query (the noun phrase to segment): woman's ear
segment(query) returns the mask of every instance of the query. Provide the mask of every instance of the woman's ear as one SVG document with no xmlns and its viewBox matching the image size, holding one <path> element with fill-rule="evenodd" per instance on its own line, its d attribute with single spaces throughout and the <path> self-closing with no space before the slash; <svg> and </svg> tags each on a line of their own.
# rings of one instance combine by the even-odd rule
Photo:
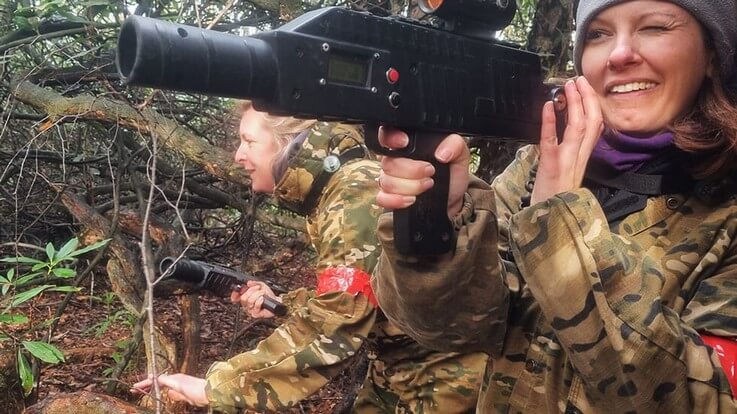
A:
<svg viewBox="0 0 737 414">
<path fill-rule="evenodd" d="M 717 56 L 713 49 L 710 49 L 705 73 L 708 78 L 713 79 L 715 74 L 714 71 L 717 64 Z"/>
</svg>

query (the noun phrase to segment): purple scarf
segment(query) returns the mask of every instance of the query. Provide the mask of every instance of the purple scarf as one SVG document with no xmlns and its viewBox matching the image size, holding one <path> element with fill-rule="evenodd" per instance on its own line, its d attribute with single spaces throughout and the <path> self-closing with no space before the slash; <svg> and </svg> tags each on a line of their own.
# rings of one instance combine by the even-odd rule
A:
<svg viewBox="0 0 737 414">
<path fill-rule="evenodd" d="M 609 171 L 622 172 L 633 172 L 640 168 L 643 164 L 652 159 L 673 144 L 674 136 L 672 132 L 665 132 L 649 137 L 637 138 L 606 129 L 595 146 L 590 158 L 588 166 L 598 169 L 603 168 Z"/>
</svg>

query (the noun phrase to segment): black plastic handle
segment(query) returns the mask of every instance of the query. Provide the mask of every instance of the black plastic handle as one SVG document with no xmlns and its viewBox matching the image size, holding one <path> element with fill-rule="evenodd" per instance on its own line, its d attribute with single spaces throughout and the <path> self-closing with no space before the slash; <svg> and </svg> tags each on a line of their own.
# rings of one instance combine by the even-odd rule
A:
<svg viewBox="0 0 737 414">
<path fill-rule="evenodd" d="M 382 147 L 378 142 L 377 129 L 367 128 L 366 138 L 367 146 L 372 150 L 380 154 L 393 157 L 403 157 L 430 162 L 435 167 L 434 184 L 432 188 L 417 196 L 415 203 L 406 208 L 394 210 L 394 241 L 396 250 L 401 254 L 420 255 L 436 255 L 445 253 L 453 250 L 455 243 L 453 228 L 447 214 L 448 202 L 448 195 L 450 184 L 450 171 L 448 165 L 438 162 L 434 155 L 435 151 L 440 143 L 448 134 L 444 133 L 418 132 L 407 132 L 409 139 L 408 145 L 404 149 L 393 150 Z"/>
</svg>

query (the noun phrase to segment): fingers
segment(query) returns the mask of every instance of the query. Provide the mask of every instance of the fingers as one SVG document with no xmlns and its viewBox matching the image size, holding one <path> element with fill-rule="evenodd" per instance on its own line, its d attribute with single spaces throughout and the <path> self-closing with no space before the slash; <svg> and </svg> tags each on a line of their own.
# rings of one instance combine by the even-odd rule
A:
<svg viewBox="0 0 737 414">
<path fill-rule="evenodd" d="M 557 135 L 556 118 L 552 102 L 546 102 L 543 107 L 541 133 L 541 138 L 539 146 L 540 150 L 540 163 L 539 170 L 547 174 L 547 177 L 556 176 L 560 174 L 560 168 L 559 143 Z"/>
<path fill-rule="evenodd" d="M 409 141 L 409 139 L 406 133 L 400 130 L 384 126 L 380 126 L 378 134 L 378 140 L 381 145 L 386 148 L 393 149 L 400 149 L 406 147 Z"/>
<path fill-rule="evenodd" d="M 577 78 L 576 84 L 581 96 L 583 105 L 583 109 L 586 115 L 586 132 L 581 144 L 580 151 L 579 164 L 577 169 L 582 175 L 588 160 L 604 128 L 603 121 L 603 117 L 598 97 L 595 91 L 584 77 Z"/>
<path fill-rule="evenodd" d="M 448 213 L 449 217 L 453 217 L 461 210 L 463 202 L 463 196 L 468 186 L 469 178 L 470 151 L 464 139 L 460 135 L 454 134 L 447 137 L 441 142 L 435 152 L 436 158 L 442 163 L 449 164 L 450 180 L 450 187 L 448 190 Z"/>
<path fill-rule="evenodd" d="M 139 394 L 149 393 L 153 387 L 154 382 L 153 375 L 149 374 L 147 378 L 132 385 L 130 392 Z M 169 376 L 165 374 L 158 375 L 157 381 L 161 387 L 171 387 L 177 385 L 176 381 L 173 381 Z"/>
<path fill-rule="evenodd" d="M 416 196 L 430 189 L 434 184 L 432 177 L 435 173 L 435 169 L 430 162 L 388 156 L 381 159 L 382 173 L 378 180 L 380 189 L 376 199 L 378 205 L 392 210 L 410 206 L 415 202 Z M 463 138 L 456 134 L 452 134 L 445 138 L 438 146 L 435 151 L 435 158 L 442 163 L 450 164 L 451 178 L 458 174 L 461 178 L 458 182 L 462 186 L 467 183 L 468 165 L 470 158 L 470 152 Z M 402 135 L 388 128 L 384 128 L 384 142 L 386 146 L 393 146 L 399 148 L 407 143 L 400 142 L 407 135 Z M 449 206 L 454 203 L 455 198 L 449 196 Z M 460 192 L 462 198 L 464 187 Z"/>
<path fill-rule="evenodd" d="M 273 313 L 262 308 L 266 297 L 266 296 L 279 300 L 273 292 L 265 283 L 261 282 L 249 281 L 247 284 L 248 288 L 244 291 L 240 297 L 240 303 L 242 308 L 253 318 L 267 318 L 275 316 Z"/>
<path fill-rule="evenodd" d="M 380 190 L 376 198 L 377 204 L 385 208 L 392 209 L 404 208 L 414 203 L 417 195 L 432 187 L 433 183 L 432 176 L 435 170 L 430 163 L 422 161 L 413 160 L 406 158 L 383 157 L 381 161 L 382 171 L 378 181 Z"/>
<path fill-rule="evenodd" d="M 438 146 L 435 152 L 436 159 L 442 163 L 461 163 L 470 160 L 470 152 L 464 139 L 459 134 L 451 134 L 444 139 Z"/>
<path fill-rule="evenodd" d="M 240 289 L 236 290 L 231 291 L 230 298 L 231 303 L 239 303 L 240 301 L 241 296 Z"/>
<path fill-rule="evenodd" d="M 552 102 L 547 103 L 543 106 L 540 146 L 540 158 L 538 170 L 532 195 L 532 203 L 543 201 L 556 194 L 578 188 L 582 182 L 588 160 L 598 140 L 603 129 L 602 115 L 598 97 L 593 89 L 584 77 L 578 77 L 575 81 L 569 80 L 564 87 L 567 101 L 567 121 L 565 131 L 559 143 L 556 131 L 556 119 Z"/>
<path fill-rule="evenodd" d="M 150 374 L 147 379 L 140 381 L 136 383 L 131 386 L 130 391 L 135 394 L 143 394 L 149 392 L 153 384 L 153 378 Z"/>
</svg>

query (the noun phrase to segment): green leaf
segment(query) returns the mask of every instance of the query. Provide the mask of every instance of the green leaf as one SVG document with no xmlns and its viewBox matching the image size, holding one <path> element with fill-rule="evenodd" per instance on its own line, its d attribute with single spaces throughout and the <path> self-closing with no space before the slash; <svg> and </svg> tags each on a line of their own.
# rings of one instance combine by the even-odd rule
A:
<svg viewBox="0 0 737 414">
<path fill-rule="evenodd" d="M 109 239 L 106 239 L 83 248 L 75 251 L 70 254 L 69 257 L 75 257 L 77 256 L 88 252 L 99 248 L 106 245 L 111 239 L 107 238 Z"/>
<path fill-rule="evenodd" d="M 31 392 L 33 388 L 34 381 L 33 380 L 33 375 L 29 364 L 25 357 L 22 353 L 20 349 L 18 349 L 17 365 L 18 369 L 19 376 L 21 380 L 21 385 L 25 396 L 28 396 Z"/>
<path fill-rule="evenodd" d="M 8 257 L 0 259 L 0 262 L 11 263 L 25 263 L 32 264 L 45 263 L 41 261 L 40 260 L 28 257 L 23 256 L 19 256 L 17 257 Z"/>
<path fill-rule="evenodd" d="M 75 237 L 71 239 L 65 244 L 65 245 L 61 247 L 57 253 L 56 257 L 61 259 L 66 257 L 73 251 L 78 247 L 79 243 L 78 239 Z"/>
<path fill-rule="evenodd" d="M 24 315 L 20 314 L 10 315 L 12 314 L 0 314 L 0 323 L 11 324 L 21 324 L 26 323 L 30 320 Z"/>
<path fill-rule="evenodd" d="M 33 298 L 39 294 L 43 291 L 51 287 L 55 287 L 52 285 L 44 285 L 38 286 L 33 288 L 29 290 L 16 295 L 12 303 L 11 302 L 11 307 L 15 307 Z"/>
<path fill-rule="evenodd" d="M 87 7 L 96 6 L 100 6 L 109 5 L 111 1 L 107 0 L 89 0 L 83 3 L 83 5 Z"/>
<path fill-rule="evenodd" d="M 49 291 L 60 292 L 78 292 L 82 289 L 81 288 L 72 286 L 57 286 L 59 287 L 50 288 Z"/>
<path fill-rule="evenodd" d="M 52 262 L 54 260 L 55 254 L 55 249 L 52 243 L 50 241 L 46 246 L 45 250 L 48 258 L 49 260 L 49 262 Z"/>
<path fill-rule="evenodd" d="M 60 362 L 64 362 L 64 355 L 58 348 L 51 344 L 45 342 L 35 341 L 23 341 L 22 344 L 33 356 L 47 363 L 55 364 Z"/>
<path fill-rule="evenodd" d="M 54 268 L 52 271 L 54 275 L 55 275 L 60 278 L 72 278 L 76 276 L 76 272 L 74 269 L 62 268 Z"/>
<path fill-rule="evenodd" d="M 37 272 L 35 272 L 30 274 L 20 277 L 14 282 L 15 286 L 22 286 L 28 282 L 41 275 L 41 273 Z"/>
<path fill-rule="evenodd" d="M 44 268 L 48 267 L 48 263 L 42 262 L 33 266 L 31 270 L 34 272 Z"/>
</svg>

